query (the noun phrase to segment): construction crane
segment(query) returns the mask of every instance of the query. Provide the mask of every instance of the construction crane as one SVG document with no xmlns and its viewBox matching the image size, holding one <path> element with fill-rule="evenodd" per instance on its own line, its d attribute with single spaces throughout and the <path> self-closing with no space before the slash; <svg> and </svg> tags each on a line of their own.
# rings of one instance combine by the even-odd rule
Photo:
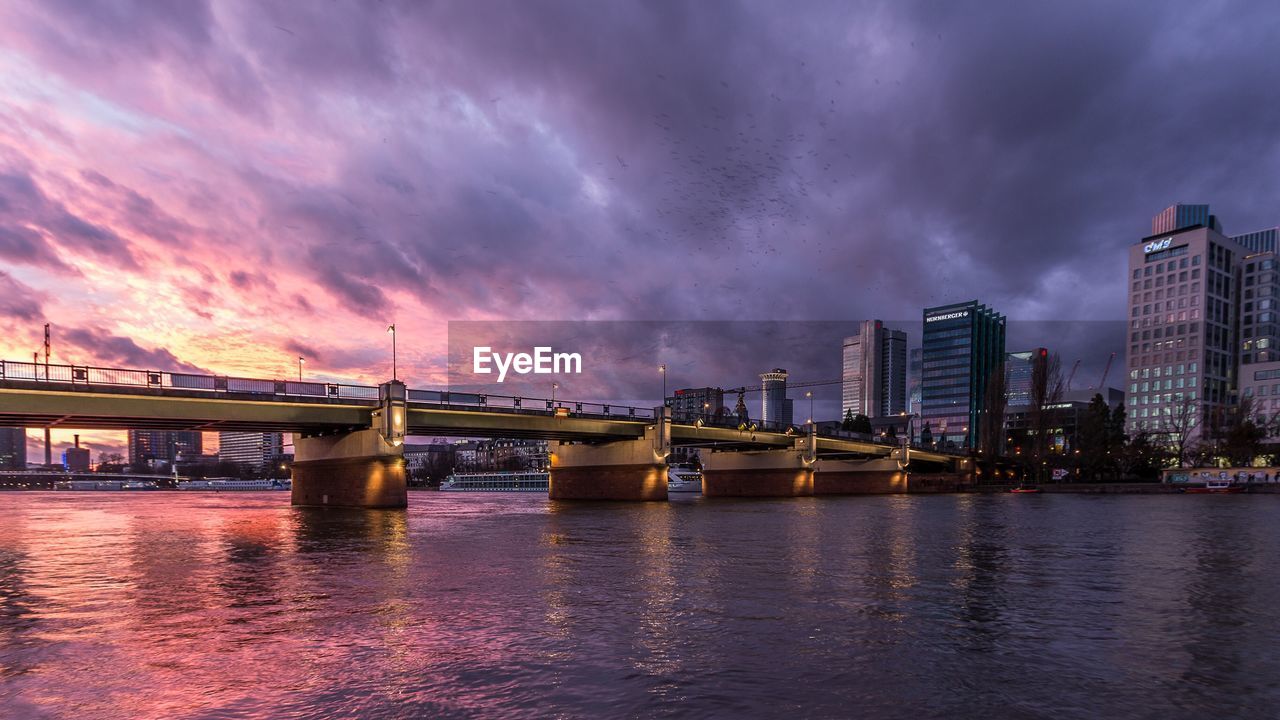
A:
<svg viewBox="0 0 1280 720">
<path fill-rule="evenodd" d="M 1104 369 L 1104 371 L 1098 384 L 1096 389 L 1105 389 L 1105 383 L 1116 354 L 1113 350 L 1110 354 Z"/>
<path fill-rule="evenodd" d="M 1074 364 L 1071 371 L 1068 376 L 1066 381 L 1065 386 L 1066 391 L 1070 391 L 1072 381 L 1079 367 L 1081 360 L 1077 359 Z"/>
</svg>

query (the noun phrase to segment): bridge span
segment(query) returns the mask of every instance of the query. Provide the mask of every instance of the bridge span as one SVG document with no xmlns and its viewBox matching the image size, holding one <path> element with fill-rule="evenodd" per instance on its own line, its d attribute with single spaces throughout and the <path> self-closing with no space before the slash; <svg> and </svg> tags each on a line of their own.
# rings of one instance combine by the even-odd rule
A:
<svg viewBox="0 0 1280 720">
<path fill-rule="evenodd" d="M 145 370 L 0 361 L 0 426 L 84 429 L 289 432 L 295 435 L 294 504 L 403 506 L 406 502 L 402 439 L 408 435 L 531 438 L 553 441 L 551 494 L 552 498 L 657 499 L 666 498 L 666 459 L 673 445 L 705 447 L 704 487 L 708 495 L 799 495 L 851 487 L 851 479 L 887 478 L 886 491 L 910 489 L 910 472 L 946 473 L 965 472 L 966 459 L 923 449 L 873 442 L 854 437 L 816 435 L 811 426 L 768 427 L 709 417 L 692 422 L 672 422 L 667 408 L 407 388 L 397 381 L 371 386 L 337 383 L 271 380 Z"/>
</svg>

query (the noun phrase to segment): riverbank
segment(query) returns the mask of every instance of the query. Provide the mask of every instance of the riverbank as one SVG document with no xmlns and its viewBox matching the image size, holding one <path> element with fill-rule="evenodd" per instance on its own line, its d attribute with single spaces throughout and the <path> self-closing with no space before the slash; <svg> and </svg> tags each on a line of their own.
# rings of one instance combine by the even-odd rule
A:
<svg viewBox="0 0 1280 720">
<path fill-rule="evenodd" d="M 1132 483 L 1117 482 L 1115 483 L 1070 483 L 1044 484 L 1038 486 L 1042 493 L 1085 494 L 1177 494 L 1186 486 L 1155 483 L 1132 482 Z M 1280 484 L 1255 484 L 1247 486 L 1247 493 L 1264 494 L 1280 494 Z M 986 485 L 974 487 L 973 491 L 981 493 L 1007 493 L 1014 485 Z"/>
</svg>

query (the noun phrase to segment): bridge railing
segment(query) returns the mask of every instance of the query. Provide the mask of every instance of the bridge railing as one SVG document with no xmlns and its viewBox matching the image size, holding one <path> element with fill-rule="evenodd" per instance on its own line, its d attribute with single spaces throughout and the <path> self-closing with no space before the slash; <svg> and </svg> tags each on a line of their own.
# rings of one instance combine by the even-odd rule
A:
<svg viewBox="0 0 1280 720">
<path fill-rule="evenodd" d="M 30 362 L 0 361 L 0 380 L 57 383 L 88 386 L 130 387 L 156 389 L 173 389 L 206 392 L 213 394 L 238 394 L 378 401 L 378 387 L 335 383 L 260 379 L 213 375 L 75 365 L 50 364 Z"/>
<path fill-rule="evenodd" d="M 409 389 L 408 398 L 411 403 L 445 409 L 458 409 L 533 415 L 560 416 L 594 419 L 652 420 L 655 416 L 652 408 L 634 406 L 623 404 L 611 404 L 516 396 L 431 390 L 419 390 Z"/>
</svg>

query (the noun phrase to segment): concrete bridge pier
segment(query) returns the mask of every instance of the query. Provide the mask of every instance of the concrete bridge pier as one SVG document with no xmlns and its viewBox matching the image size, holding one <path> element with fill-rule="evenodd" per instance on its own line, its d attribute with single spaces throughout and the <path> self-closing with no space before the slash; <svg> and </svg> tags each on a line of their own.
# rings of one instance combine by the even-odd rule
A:
<svg viewBox="0 0 1280 720">
<path fill-rule="evenodd" d="M 407 508 L 407 488 L 403 441 L 406 426 L 407 394 L 403 383 L 392 381 L 380 386 L 381 407 L 372 413 L 372 427 L 339 434 L 310 437 L 294 435 L 295 459 L 292 465 L 292 505 L 360 508 Z"/>
<path fill-rule="evenodd" d="M 814 468 L 814 495 L 896 494 L 908 492 L 908 473 L 900 467 L 898 460 L 894 458 L 862 459 L 822 459 L 816 461 Z"/>
<path fill-rule="evenodd" d="M 549 489 L 549 498 L 560 500 L 611 500 L 654 501 L 667 499 L 667 460 L 671 445 L 670 407 L 655 408 L 655 423 L 646 428 L 644 436 L 633 440 L 622 440 L 591 444 L 562 442 L 552 447 Z"/>
<path fill-rule="evenodd" d="M 785 449 L 756 451 L 715 451 L 702 454 L 703 495 L 707 497 L 791 497 L 814 495 L 814 477 L 813 466 L 816 459 L 816 437 L 811 430 L 809 435 L 796 439 L 794 447 Z"/>
</svg>

